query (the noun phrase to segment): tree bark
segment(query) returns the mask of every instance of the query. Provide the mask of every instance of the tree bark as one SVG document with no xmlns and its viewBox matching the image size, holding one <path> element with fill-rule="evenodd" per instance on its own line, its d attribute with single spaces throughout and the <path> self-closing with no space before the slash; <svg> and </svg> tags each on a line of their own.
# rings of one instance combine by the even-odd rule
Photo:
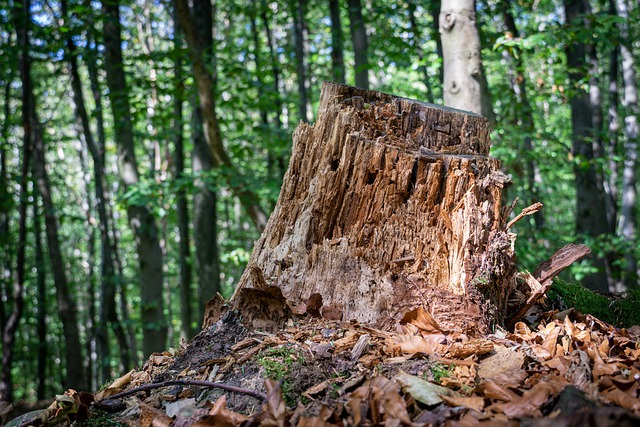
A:
<svg viewBox="0 0 640 427">
<path fill-rule="evenodd" d="M 205 137 L 215 165 L 223 168 L 229 186 L 239 199 L 258 230 L 262 230 L 266 223 L 267 217 L 260 205 L 258 197 L 248 186 L 241 173 L 236 169 L 224 148 L 219 128 L 215 106 L 215 98 L 214 94 L 215 84 L 204 59 L 205 45 L 203 40 L 195 29 L 194 21 L 192 17 L 186 0 L 175 0 L 174 4 L 179 18 L 180 24 L 184 31 L 193 64 L 194 75 L 204 120 Z"/>
<path fill-rule="evenodd" d="M 527 204 L 532 205 L 541 201 L 539 187 L 541 183 L 541 176 L 539 168 L 533 157 L 534 151 L 534 145 L 533 136 L 535 133 L 534 112 L 528 97 L 527 88 L 527 82 L 522 50 L 517 45 L 509 53 L 515 65 L 515 75 L 514 90 L 518 103 L 517 113 L 514 119 L 521 128 L 524 134 L 523 145 L 525 151 L 523 154 L 526 170 L 526 180 L 529 193 Z M 506 29 L 509 32 L 515 37 L 520 37 L 511 8 L 511 0 L 502 0 L 501 7 Z M 545 221 L 543 210 L 539 209 L 533 216 L 535 227 L 538 231 L 542 230 Z"/>
<path fill-rule="evenodd" d="M 198 278 L 198 308 L 196 316 L 199 321 L 203 320 L 204 312 L 207 301 L 220 292 L 220 264 L 218 247 L 217 210 L 217 194 L 210 181 L 202 177 L 195 181 L 195 193 L 193 199 L 193 231 L 195 250 L 195 262 Z M 192 131 L 193 150 L 192 155 L 192 169 L 195 175 L 200 174 L 205 175 L 213 170 L 214 165 L 208 145 L 204 135 L 202 110 L 195 94 L 193 98 Z M 204 58 L 215 70 L 215 57 L 211 51 L 213 44 L 213 13 L 210 0 L 196 0 L 193 4 L 193 17 L 197 34 L 205 47 Z"/>
<path fill-rule="evenodd" d="M 368 39 L 363 17 L 361 0 L 347 0 L 348 9 L 349 11 L 350 29 L 355 61 L 355 82 L 356 86 L 365 89 L 369 89 Z"/>
<path fill-rule="evenodd" d="M 567 46 L 566 51 L 570 82 L 572 87 L 572 95 L 570 99 L 572 130 L 572 151 L 575 158 L 574 163 L 574 168 L 576 191 L 576 233 L 589 236 L 596 237 L 608 231 L 604 197 L 597 184 L 597 175 L 594 162 L 594 152 L 591 140 L 593 133 L 592 113 L 589 96 L 580 86 L 585 76 L 586 70 L 586 47 L 584 43 L 575 42 Z M 591 258 L 598 271 L 584 278 L 583 284 L 592 289 L 608 292 L 609 288 L 605 271 L 605 265 L 603 259 Z M 564 4 L 567 23 L 574 22 L 585 17 L 589 7 L 584 0 L 565 0 Z"/>
<path fill-rule="evenodd" d="M 493 114 L 486 79 L 483 68 L 481 56 L 481 44 L 476 21 L 475 0 L 443 0 L 439 20 L 443 52 L 444 80 L 444 104 L 448 106 L 477 113 L 493 120 Z"/>
<path fill-rule="evenodd" d="M 499 161 L 489 157 L 489 123 L 480 116 L 371 91 L 324 82 L 317 121 L 312 127 L 302 123 L 295 132 L 292 157 L 276 207 L 231 300 L 231 307 L 241 311 L 244 319 L 256 326 L 273 327 L 289 314 L 309 314 L 335 320 L 355 320 L 389 327 L 405 313 L 417 307 L 426 307 L 443 328 L 454 330 L 488 331 L 492 323 L 504 317 L 509 295 L 514 286 L 515 260 L 501 211 L 500 196 L 509 179 L 499 171 Z M 210 317 L 216 309 L 210 305 Z"/>
<path fill-rule="evenodd" d="M 45 155 L 43 132 L 37 119 L 33 94 L 30 92 L 32 123 L 37 124 L 33 130 L 34 156 L 33 166 L 35 181 L 43 203 L 45 224 L 45 231 L 47 238 L 49 258 L 55 285 L 59 316 L 63 327 L 65 363 L 67 371 L 64 383 L 65 388 L 83 389 L 85 385 L 85 372 L 83 363 L 84 359 L 81 345 L 75 300 L 68 283 L 58 230 L 59 224 L 51 195 L 51 188 L 48 176 Z"/>
<path fill-rule="evenodd" d="M 410 30 L 412 34 L 413 48 L 415 51 L 418 58 L 419 64 L 418 68 L 423 75 L 423 80 L 426 90 L 425 92 L 427 101 L 434 103 L 434 98 L 433 91 L 431 87 L 430 77 L 428 69 L 426 65 L 425 54 L 424 50 L 422 47 L 421 32 L 418 24 L 416 15 L 417 7 L 414 1 L 410 0 L 408 2 L 408 7 Z"/>
<path fill-rule="evenodd" d="M 140 268 L 141 304 L 141 317 L 143 328 L 143 352 L 147 355 L 155 351 L 162 351 L 165 347 L 167 326 L 163 311 L 163 275 L 162 256 L 157 225 L 149 209 L 145 206 L 127 203 L 127 215 L 135 237 Z M 119 5 L 115 0 L 103 0 L 102 5 L 104 18 L 104 31 L 105 63 L 115 130 L 115 138 L 118 149 L 118 166 L 121 180 L 126 190 L 139 183 L 139 174 L 134 147 L 133 130 L 121 48 Z"/>
<path fill-rule="evenodd" d="M 38 300 L 36 320 L 37 324 L 38 347 L 37 364 L 37 394 L 38 400 L 42 400 L 46 398 L 46 379 L 48 351 L 46 315 L 47 307 L 45 264 L 45 260 L 42 240 L 41 217 L 38 212 L 37 203 L 33 204 L 33 219 L 35 247 L 35 259 L 37 271 L 37 290 Z"/>
<path fill-rule="evenodd" d="M 296 71 L 298 90 L 298 119 L 304 122 L 309 122 L 308 108 L 309 100 L 308 102 L 307 79 L 307 72 L 305 62 L 304 35 L 306 8 L 306 0 L 296 0 L 292 5 L 294 44 Z"/>
<path fill-rule="evenodd" d="M 639 135 L 638 122 L 638 97 L 637 78 L 635 68 L 635 61 L 630 36 L 628 3 L 624 0 L 616 0 L 617 13 L 622 19 L 619 24 L 621 37 L 620 52 L 622 60 L 623 92 L 623 105 L 627 111 L 624 120 L 624 154 L 620 227 L 621 233 L 625 240 L 633 247 L 636 241 L 636 202 L 637 198 L 636 171 L 638 156 L 638 139 Z M 630 287 L 638 287 L 638 268 L 637 261 L 630 250 L 626 255 L 625 278 L 625 286 Z"/>
<path fill-rule="evenodd" d="M 332 71 L 333 81 L 344 84 L 346 73 L 345 69 L 343 48 L 344 44 L 344 36 L 340 14 L 340 0 L 328 0 L 331 23 L 331 49 Z"/>
<path fill-rule="evenodd" d="M 109 221 L 107 211 L 108 202 L 103 155 L 100 147 L 93 136 L 84 97 L 77 58 L 77 50 L 70 32 L 66 33 L 67 59 L 69 66 L 75 114 L 81 131 L 81 139 L 85 144 L 92 158 L 95 187 L 96 209 L 98 213 L 101 248 L 101 275 L 99 321 L 96 326 L 97 351 L 100 364 L 101 381 L 105 381 L 111 377 L 110 360 L 110 344 L 106 326 L 110 325 L 117 339 L 120 351 L 120 359 L 124 370 L 129 370 L 132 365 L 126 334 L 117 314 L 116 307 L 116 289 L 117 277 L 115 271 L 113 255 L 113 248 L 108 234 Z M 63 19 L 69 21 L 67 1 L 60 2 Z"/>
<path fill-rule="evenodd" d="M 13 285 L 11 298 L 13 305 L 11 311 L 6 318 L 2 318 L 2 350 L 0 377 L 0 401 L 13 401 L 13 383 L 12 372 L 14 356 L 16 332 L 23 313 L 24 304 L 25 256 L 27 229 L 26 225 L 28 193 L 29 172 L 31 164 L 35 123 L 31 114 L 33 101 L 31 88 L 29 35 L 31 18 L 30 11 L 30 0 L 25 0 L 20 8 L 17 4 L 13 10 L 13 17 L 20 53 L 19 60 L 20 74 L 23 92 L 22 97 L 22 118 L 23 136 L 22 159 L 20 183 L 20 196 L 18 208 L 18 236 L 16 262 L 13 279 Z M 2 178 L 4 180 L 5 172 L 4 155 L 3 153 Z M 5 104 L 5 115 L 9 105 Z M 4 306 L 6 302 L 2 301 L 0 305 Z M 4 227 L 8 227 L 8 221 Z"/>
<path fill-rule="evenodd" d="M 192 300 L 192 278 L 188 205 L 187 190 L 179 185 L 176 196 L 177 221 L 179 237 L 180 298 L 181 328 L 181 337 L 186 340 L 190 340 L 194 333 L 192 326 L 193 317 Z M 185 93 L 182 73 L 183 62 L 179 52 L 174 59 L 174 83 L 175 87 L 173 124 L 175 137 L 174 142 L 174 177 L 179 180 L 184 174 L 184 136 L 183 127 L 184 123 L 183 102 Z M 181 31 L 174 11 L 174 48 L 176 52 L 182 51 L 182 40 Z"/>
</svg>

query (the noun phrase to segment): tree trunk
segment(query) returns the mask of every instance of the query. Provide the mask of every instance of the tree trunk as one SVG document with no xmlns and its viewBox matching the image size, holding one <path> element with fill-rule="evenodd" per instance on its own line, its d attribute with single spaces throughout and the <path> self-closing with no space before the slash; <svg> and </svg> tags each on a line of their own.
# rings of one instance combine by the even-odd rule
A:
<svg viewBox="0 0 640 427">
<path fill-rule="evenodd" d="M 618 14 L 623 20 L 619 22 L 621 39 L 620 50 L 622 60 L 623 92 L 623 105 L 626 110 L 624 122 L 624 160 L 622 186 L 622 196 L 620 224 L 621 233 L 625 240 L 630 243 L 630 248 L 635 247 L 636 231 L 636 202 L 637 198 L 636 173 L 638 154 L 638 139 L 639 135 L 638 122 L 638 97 L 637 78 L 635 70 L 635 62 L 630 35 L 628 3 L 624 0 L 616 0 Z M 638 281 L 637 262 L 630 249 L 626 257 L 625 276 L 625 286 L 630 287 L 639 287 Z"/>
<path fill-rule="evenodd" d="M 444 329 L 487 332 L 494 321 L 500 321 L 506 313 L 506 304 L 514 285 L 515 261 L 500 205 L 501 190 L 509 179 L 499 171 L 499 161 L 489 157 L 489 125 L 487 120 L 477 115 L 376 92 L 326 82 L 323 86 L 317 122 L 312 126 L 301 124 L 295 132 L 292 157 L 277 205 L 254 251 L 231 302 L 232 307 L 241 311 L 244 319 L 256 326 L 268 327 L 282 320 L 288 313 L 313 315 L 336 320 L 356 320 L 384 327 L 392 324 L 404 313 L 418 307 L 427 308 Z M 216 309 L 210 305 L 210 317 Z"/>
<path fill-rule="evenodd" d="M 70 33 L 66 33 L 67 58 L 71 79 L 75 115 L 81 130 L 81 139 L 85 144 L 92 158 L 95 185 L 96 209 L 98 213 L 101 248 L 101 279 L 99 321 L 96 325 L 96 343 L 101 376 L 101 380 L 105 381 L 111 377 L 110 364 L 110 344 L 106 326 L 111 325 L 118 342 L 120 350 L 120 357 L 124 370 L 129 370 L 132 364 L 126 334 L 116 312 L 116 288 L 117 278 L 115 272 L 113 256 L 113 248 L 108 234 L 109 221 L 107 211 L 108 202 L 103 155 L 100 147 L 93 136 L 84 97 L 77 58 L 77 49 Z M 70 21 L 68 14 L 66 1 L 60 1 L 61 11 L 66 22 Z"/>
<path fill-rule="evenodd" d="M 355 82 L 356 86 L 365 89 L 369 89 L 369 84 L 368 43 L 367 35 L 362 12 L 362 5 L 360 0 L 347 0 L 348 9 L 349 11 L 350 29 L 355 61 Z"/>
<path fill-rule="evenodd" d="M 35 259 L 37 271 L 37 293 L 38 297 L 37 314 L 37 327 L 38 344 L 37 367 L 37 396 L 38 400 L 42 400 L 46 398 L 46 379 L 48 351 L 46 315 L 47 309 L 45 262 L 42 239 L 41 218 L 38 212 L 37 203 L 33 203 L 33 218 L 35 249 Z"/>
<path fill-rule="evenodd" d="M 234 193 L 239 199 L 258 230 L 262 230 L 266 223 L 267 217 L 260 205 L 258 197 L 250 188 L 241 173 L 236 169 L 224 148 L 222 141 L 215 106 L 215 82 L 209 71 L 205 61 L 205 44 L 197 31 L 186 0 L 175 0 L 174 4 L 179 18 L 180 24 L 184 31 L 191 56 L 196 84 L 203 116 L 205 130 L 204 134 L 215 165 L 223 167 L 225 171 L 225 176 L 230 187 Z"/>
<path fill-rule="evenodd" d="M 154 219 L 147 207 L 127 203 L 127 215 L 135 237 L 140 268 L 141 304 L 141 319 L 143 327 L 143 351 L 147 355 L 155 351 L 164 351 L 167 331 L 167 325 L 163 310 L 163 276 L 162 253 L 160 245 L 158 229 Z M 118 157 L 120 177 L 126 190 L 139 183 L 139 175 L 134 146 L 133 131 L 121 47 L 119 6 L 117 0 L 104 0 L 102 3 L 104 18 L 105 62 L 109 92 L 114 120 L 115 138 L 118 149 Z"/>
<path fill-rule="evenodd" d="M 198 310 L 196 315 L 199 322 L 203 319 L 206 303 L 220 291 L 220 265 L 218 248 L 217 217 L 217 195 L 209 181 L 200 177 L 195 182 L 195 193 L 193 199 L 193 232 L 195 248 L 195 263 L 198 276 Z M 192 130 L 193 149 L 192 154 L 192 169 L 195 174 L 209 172 L 215 167 L 204 135 L 202 111 L 196 95 L 193 99 Z M 209 48 L 203 53 L 210 66 L 215 67 L 214 56 L 210 50 L 213 45 L 212 29 L 213 23 L 213 12 L 211 8 L 211 2 L 207 0 L 199 0 L 193 2 L 195 30 L 205 46 Z"/>
<path fill-rule="evenodd" d="M 329 0 L 329 7 L 331 23 L 331 49 L 332 71 L 332 77 L 335 82 L 344 84 L 346 72 L 345 69 L 343 48 L 344 44 L 344 36 L 340 14 L 340 0 Z"/>
<path fill-rule="evenodd" d="M 443 58 L 443 50 L 439 27 L 440 27 L 439 21 L 439 17 L 441 6 L 441 0 L 432 0 L 427 7 L 432 20 L 431 35 L 436 42 L 436 48 L 437 58 Z M 441 90 L 443 90 L 444 78 L 444 68 L 442 63 L 438 68 L 439 85 Z M 437 99 L 442 99 L 442 92 L 438 92 L 435 97 Z"/>
<path fill-rule="evenodd" d="M 181 337 L 186 340 L 190 340 L 194 332 L 192 328 L 193 315 L 192 304 L 192 290 L 191 286 L 192 278 L 188 205 L 187 190 L 179 185 L 176 197 L 177 223 L 179 236 L 180 297 Z M 184 153 L 183 110 L 184 88 L 182 68 L 183 62 L 180 53 L 182 49 L 181 31 L 174 11 L 174 48 L 177 53 L 174 62 L 174 86 L 175 84 L 173 125 L 174 131 L 174 175 L 176 179 L 182 178 L 184 171 Z"/>
<path fill-rule="evenodd" d="M 412 34 L 413 48 L 417 55 L 419 64 L 418 68 L 423 75 L 423 80 L 426 90 L 425 92 L 427 101 L 433 103 L 434 101 L 434 95 L 431 87 L 430 76 L 426 63 L 424 50 L 422 47 L 421 33 L 417 21 L 416 10 L 417 12 L 417 7 L 414 1 L 410 0 L 408 2 L 409 24 L 409 28 Z"/>
<path fill-rule="evenodd" d="M 525 160 L 526 174 L 525 180 L 527 184 L 529 195 L 527 203 L 530 205 L 540 202 L 539 189 L 541 178 L 540 170 L 534 158 L 534 146 L 533 137 L 535 133 L 534 112 L 527 93 L 527 82 L 522 50 L 516 45 L 509 53 L 515 65 L 515 77 L 514 90 L 518 103 L 515 120 L 524 133 L 523 144 L 525 152 L 522 154 Z M 509 32 L 515 37 L 521 37 L 516 25 L 514 17 L 511 9 L 511 0 L 502 0 L 501 7 L 506 29 Z M 544 225 L 544 214 L 542 208 L 532 215 L 536 230 L 541 231 Z"/>
<path fill-rule="evenodd" d="M 572 129 L 572 150 L 575 157 L 574 164 L 574 170 L 576 183 L 576 233 L 596 237 L 607 232 L 607 224 L 606 211 L 603 194 L 598 188 L 596 171 L 594 161 L 594 153 L 591 138 L 593 132 L 592 115 L 589 96 L 580 86 L 585 76 L 586 68 L 586 46 L 582 43 L 575 42 L 567 46 L 566 51 L 572 95 L 570 100 Z M 587 287 L 605 292 L 609 291 L 603 260 L 593 257 L 592 260 L 599 271 L 586 277 L 582 282 Z M 565 0 L 564 4 L 567 23 L 583 18 L 588 10 L 587 5 L 584 0 Z"/>
<path fill-rule="evenodd" d="M 296 0 L 292 5 L 293 24 L 296 70 L 298 90 L 298 119 L 304 122 L 309 122 L 308 109 L 308 99 L 306 71 L 305 61 L 304 36 L 306 0 Z"/>
<path fill-rule="evenodd" d="M 608 108 L 607 120 L 608 124 L 607 131 L 607 137 L 606 154 L 608 169 L 608 174 L 605 180 L 606 201 L 607 217 L 611 219 L 616 223 L 618 212 L 618 186 L 619 168 L 617 156 L 618 154 L 619 128 L 619 115 L 618 108 L 619 104 L 618 83 L 619 68 L 618 64 L 619 58 L 619 45 L 611 47 L 609 63 Z M 615 0 L 609 0 L 609 13 L 612 17 L 617 15 Z"/>
<path fill-rule="evenodd" d="M 25 261 L 27 230 L 26 222 L 27 212 L 29 172 L 32 160 L 32 154 L 35 123 L 31 114 L 33 100 L 31 87 L 29 34 L 31 18 L 30 11 L 31 0 L 27 0 L 22 3 L 21 9 L 17 4 L 12 11 L 20 52 L 19 63 L 22 88 L 22 118 L 23 136 L 22 159 L 20 182 L 20 195 L 18 209 L 18 236 L 16 262 L 13 279 L 13 286 L 11 298 L 13 305 L 8 317 L 2 319 L 2 350 L 0 380 L 0 401 L 13 401 L 13 383 L 12 372 L 14 356 L 16 332 L 23 313 L 24 303 Z M 5 174 L 4 154 L 3 155 L 2 176 L 3 182 Z M 1 301 L 0 305 L 4 306 L 6 301 Z M 8 103 L 5 107 L 5 115 L 8 108 Z M 8 221 L 4 227 L 8 228 Z"/>
<path fill-rule="evenodd" d="M 444 79 L 444 105 L 477 113 L 493 120 L 493 114 L 488 89 L 481 58 L 481 47 L 479 34 L 476 21 L 475 0 L 443 0 L 439 19 L 443 53 Z"/>
<path fill-rule="evenodd" d="M 55 285 L 59 315 L 63 329 L 65 355 L 66 377 L 63 386 L 67 388 L 83 389 L 85 385 L 85 371 L 83 365 L 84 358 L 80 340 L 80 334 L 77 319 L 77 311 L 74 296 L 69 286 L 58 232 L 59 228 L 59 223 L 55 214 L 56 210 L 52 201 L 51 188 L 48 176 L 45 155 L 43 133 L 36 116 L 33 93 L 31 93 L 32 123 L 38 124 L 34 131 L 34 160 L 33 165 L 35 181 L 43 203 L 45 223 L 45 231 L 47 238 L 49 258 Z"/>
</svg>

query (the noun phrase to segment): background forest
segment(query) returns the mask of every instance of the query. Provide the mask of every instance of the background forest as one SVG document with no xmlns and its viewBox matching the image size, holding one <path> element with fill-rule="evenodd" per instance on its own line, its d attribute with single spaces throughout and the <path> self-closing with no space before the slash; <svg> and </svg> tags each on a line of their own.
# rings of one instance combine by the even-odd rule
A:
<svg viewBox="0 0 640 427">
<path fill-rule="evenodd" d="M 291 148 L 291 134 L 299 122 L 314 120 L 322 80 L 341 82 L 440 104 L 448 102 L 442 43 L 447 24 L 440 11 L 461 4 L 473 8 L 474 0 L 297 1 L 199 0 L 101 0 L 0 0 L 0 326 L 2 333 L 0 400 L 41 399 L 67 387 L 95 390 L 113 375 L 128 370 L 154 351 L 162 351 L 197 333 L 206 302 L 217 293 L 230 296 L 279 192 Z M 567 242 L 587 243 L 596 255 L 572 268 L 571 278 L 599 291 L 621 291 L 638 286 L 638 258 L 636 180 L 638 131 L 637 64 L 634 57 L 640 50 L 640 10 L 636 1 L 620 0 L 476 0 L 475 5 L 484 69 L 474 70 L 474 79 L 486 78 L 482 112 L 494 122 L 492 155 L 501 159 L 514 184 L 507 192 L 507 203 L 517 200 L 516 212 L 540 200 L 546 208 L 515 226 L 520 269 L 532 269 Z"/>
</svg>

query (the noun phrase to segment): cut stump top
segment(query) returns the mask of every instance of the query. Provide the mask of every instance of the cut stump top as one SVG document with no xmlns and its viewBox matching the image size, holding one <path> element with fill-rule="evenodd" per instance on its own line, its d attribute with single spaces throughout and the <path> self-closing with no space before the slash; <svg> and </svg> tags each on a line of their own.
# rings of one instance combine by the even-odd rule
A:
<svg viewBox="0 0 640 427">
<path fill-rule="evenodd" d="M 398 137 L 398 141 L 403 141 L 402 148 L 413 149 L 421 148 L 439 153 L 488 156 L 490 148 L 490 123 L 486 118 L 474 113 L 393 95 L 330 82 L 323 82 L 319 111 L 319 117 L 331 106 L 342 104 L 351 105 L 357 109 L 367 109 L 373 104 L 385 104 L 396 113 L 392 116 L 381 115 L 375 118 L 381 120 L 378 124 L 379 138 L 389 134 Z"/>
</svg>

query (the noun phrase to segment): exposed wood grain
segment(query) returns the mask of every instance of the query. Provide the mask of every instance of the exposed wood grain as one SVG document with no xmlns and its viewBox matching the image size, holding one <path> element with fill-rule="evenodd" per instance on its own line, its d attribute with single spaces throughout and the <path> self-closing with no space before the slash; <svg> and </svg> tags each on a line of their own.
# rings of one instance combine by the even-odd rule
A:
<svg viewBox="0 0 640 427">
<path fill-rule="evenodd" d="M 336 84 L 324 83 L 317 121 L 313 126 L 301 124 L 295 132 L 292 156 L 277 205 L 255 249 L 230 304 L 250 322 L 265 316 L 276 323 L 293 314 L 310 314 L 336 320 L 356 320 L 382 327 L 393 324 L 404 312 L 423 306 L 446 329 L 486 331 L 494 320 L 502 318 L 515 280 L 514 255 L 501 213 L 501 193 L 510 180 L 499 171 L 499 161 L 489 157 L 489 123 L 481 116 L 380 93 Z M 256 300 L 266 296 L 272 301 L 282 299 L 285 304 L 264 304 Z"/>
</svg>

